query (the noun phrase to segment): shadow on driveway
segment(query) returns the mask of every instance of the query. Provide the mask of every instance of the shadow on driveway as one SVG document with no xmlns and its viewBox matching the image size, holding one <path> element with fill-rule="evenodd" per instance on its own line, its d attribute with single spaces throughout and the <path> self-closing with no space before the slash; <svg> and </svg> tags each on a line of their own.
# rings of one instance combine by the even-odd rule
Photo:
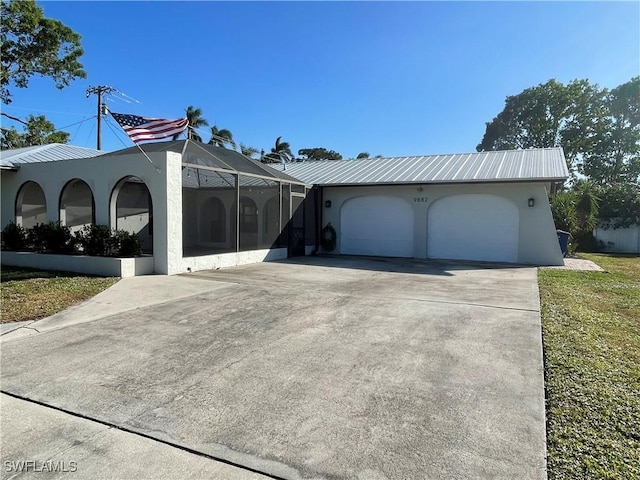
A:
<svg viewBox="0 0 640 480">
<path fill-rule="evenodd" d="M 38 401 L 281 478 L 355 478 L 371 480 L 407 478 L 545 478 L 545 425 L 542 355 L 536 269 L 349 257 L 308 257 L 181 276 L 136 280 L 149 283 L 147 291 L 122 286 L 110 291 L 127 296 L 132 305 L 153 295 L 162 301 L 80 323 L 78 308 L 73 321 L 59 328 L 2 343 L 2 387 L 6 392 Z M 100 300 L 105 307 L 119 300 L 106 294 Z M 184 295 L 172 300 L 171 293 L 181 288 Z M 39 435 L 37 428 L 26 435 Z"/>
</svg>

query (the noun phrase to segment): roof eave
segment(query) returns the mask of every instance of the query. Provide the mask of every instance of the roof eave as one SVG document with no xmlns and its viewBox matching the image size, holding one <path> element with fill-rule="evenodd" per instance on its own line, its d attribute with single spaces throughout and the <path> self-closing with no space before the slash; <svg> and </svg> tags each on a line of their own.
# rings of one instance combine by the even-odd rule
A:
<svg viewBox="0 0 640 480">
<path fill-rule="evenodd" d="M 540 178 L 514 179 L 497 179 L 465 180 L 430 181 L 393 182 L 350 183 L 315 183 L 315 185 L 322 187 L 336 187 L 359 186 L 401 186 L 424 185 L 441 185 L 460 184 L 515 183 L 531 183 L 562 182 L 566 181 L 568 177 L 542 177 Z"/>
</svg>

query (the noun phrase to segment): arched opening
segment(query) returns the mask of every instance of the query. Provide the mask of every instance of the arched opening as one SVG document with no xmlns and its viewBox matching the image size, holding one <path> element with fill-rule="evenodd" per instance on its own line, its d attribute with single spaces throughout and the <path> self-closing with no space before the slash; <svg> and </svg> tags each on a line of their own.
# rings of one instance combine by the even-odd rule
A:
<svg viewBox="0 0 640 480">
<path fill-rule="evenodd" d="M 223 202 L 218 198 L 212 197 L 204 201 L 201 210 L 201 222 L 200 235 L 203 242 L 221 243 L 226 242 L 227 235 L 226 228 L 226 211 Z"/>
<path fill-rule="evenodd" d="M 79 179 L 73 179 L 66 184 L 63 188 L 60 196 L 59 207 L 59 219 L 61 224 L 70 227 L 71 231 L 74 232 L 82 229 L 85 225 L 89 225 L 95 222 L 95 216 L 94 199 L 91 189 L 87 183 Z"/>
<path fill-rule="evenodd" d="M 238 215 L 239 219 L 238 229 L 239 241 L 239 251 L 243 251 L 254 250 L 258 248 L 258 211 L 256 203 L 250 198 L 246 196 L 241 196 L 240 199 Z M 232 218 L 232 231 L 235 231 L 236 222 L 235 215 L 236 206 L 235 201 L 231 208 Z"/>
<path fill-rule="evenodd" d="M 110 205 L 111 219 L 111 227 L 119 230 L 123 230 L 137 234 L 141 241 L 143 246 L 143 252 L 148 253 L 152 253 L 153 249 L 153 225 L 152 202 L 151 195 L 144 181 L 137 177 L 131 176 L 122 179 L 118 182 L 112 192 Z"/>
<path fill-rule="evenodd" d="M 280 233 L 280 201 L 279 194 L 270 198 L 265 204 L 263 214 L 263 245 L 267 248 L 271 248 L 277 246 L 278 240 Z"/>
<path fill-rule="evenodd" d="M 48 223 L 46 200 L 44 192 L 38 183 L 32 181 L 28 181 L 21 186 L 16 197 L 15 214 L 15 218 L 16 224 L 21 225 L 25 228 L 31 228 L 37 224 L 44 223 Z"/>
</svg>

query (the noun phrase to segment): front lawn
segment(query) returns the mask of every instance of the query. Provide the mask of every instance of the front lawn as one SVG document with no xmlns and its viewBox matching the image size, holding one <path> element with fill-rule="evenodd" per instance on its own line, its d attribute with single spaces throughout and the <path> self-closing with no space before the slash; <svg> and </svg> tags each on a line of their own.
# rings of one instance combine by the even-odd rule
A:
<svg viewBox="0 0 640 480">
<path fill-rule="evenodd" d="M 545 352 L 545 377 L 547 404 L 548 479 L 623 479 L 640 478 L 640 256 L 582 254 L 604 268 L 606 272 L 591 272 L 545 269 L 539 270 L 539 283 L 542 306 L 543 341 Z"/>
<path fill-rule="evenodd" d="M 0 275 L 1 289 L 0 321 L 4 323 L 44 318 L 67 308 L 93 296 L 117 282 L 118 278 L 105 278 L 85 276 L 73 273 L 45 271 L 14 267 L 3 267 Z"/>
</svg>

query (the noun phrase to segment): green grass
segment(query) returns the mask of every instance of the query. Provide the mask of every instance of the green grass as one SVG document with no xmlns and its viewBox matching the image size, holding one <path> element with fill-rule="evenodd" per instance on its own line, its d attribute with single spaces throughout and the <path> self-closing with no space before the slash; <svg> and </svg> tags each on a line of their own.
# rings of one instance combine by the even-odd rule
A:
<svg viewBox="0 0 640 480">
<path fill-rule="evenodd" d="M 35 270 L 31 269 L 3 266 L 1 274 L 1 288 L 0 321 L 4 323 L 44 318 L 67 308 L 93 296 L 117 282 L 118 278 L 103 278 L 87 276 L 72 273 Z"/>
<path fill-rule="evenodd" d="M 539 270 L 539 282 L 542 307 L 543 340 L 545 352 L 545 378 L 547 402 L 548 452 L 548 479 L 623 479 L 640 478 L 640 256 L 581 254 L 604 268 L 606 272 L 587 272 L 547 269 Z"/>
</svg>

